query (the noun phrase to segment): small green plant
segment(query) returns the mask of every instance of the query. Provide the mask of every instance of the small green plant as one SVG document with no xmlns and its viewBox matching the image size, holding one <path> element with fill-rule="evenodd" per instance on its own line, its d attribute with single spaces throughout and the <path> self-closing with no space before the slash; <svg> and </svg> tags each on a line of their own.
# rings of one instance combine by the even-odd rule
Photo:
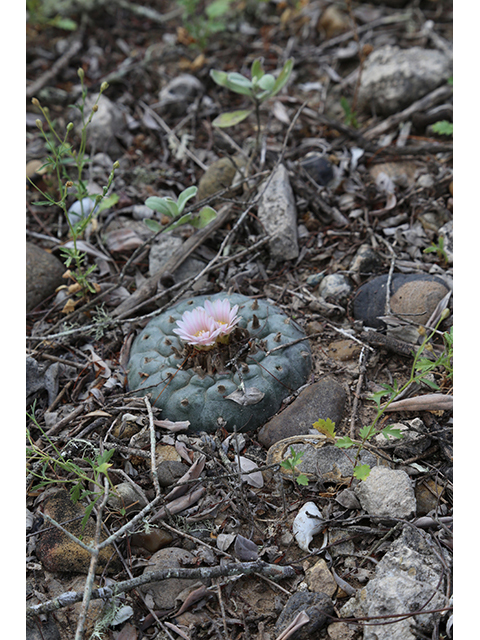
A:
<svg viewBox="0 0 480 640">
<path fill-rule="evenodd" d="M 72 19 L 58 15 L 50 17 L 45 9 L 45 0 L 26 0 L 26 7 L 28 15 L 28 21 L 35 26 L 47 26 L 69 31 L 74 31 L 78 28 L 78 24 Z"/>
<path fill-rule="evenodd" d="M 253 104 L 253 108 L 238 110 L 221 114 L 212 122 L 213 126 L 221 128 L 233 126 L 241 122 L 255 112 L 257 121 L 257 146 L 261 129 L 260 120 L 260 106 L 267 100 L 278 94 L 288 81 L 292 72 L 294 62 L 292 58 L 287 60 L 277 77 L 264 71 L 262 58 L 258 58 L 253 61 L 251 68 L 251 80 L 238 72 L 226 72 L 218 70 L 211 70 L 210 74 L 213 80 L 220 86 L 227 88 L 236 93 L 247 96 Z"/>
<path fill-rule="evenodd" d="M 438 239 L 438 244 L 432 243 L 431 245 L 423 250 L 423 253 L 436 253 L 439 260 L 445 262 L 443 263 L 448 263 L 448 257 L 446 252 L 444 248 L 444 237 L 440 236 Z"/>
<path fill-rule="evenodd" d="M 108 470 L 112 465 L 109 461 L 114 453 L 114 449 L 108 450 L 94 458 L 84 457 L 85 462 L 92 468 L 92 474 L 87 472 L 57 449 L 52 441 L 48 439 L 48 443 L 52 448 L 54 453 L 50 454 L 38 448 L 34 443 L 28 428 L 27 431 L 27 461 L 31 466 L 35 465 L 36 471 L 29 472 L 40 481 L 31 489 L 34 491 L 50 485 L 61 484 L 69 488 L 70 496 L 73 503 L 88 497 L 92 500 L 85 509 L 85 514 L 82 520 L 83 529 L 95 505 L 102 497 L 104 489 L 102 480 L 102 476 L 106 477 L 112 490 L 115 490 L 108 474 Z M 43 432 L 35 417 L 35 404 L 29 414 L 27 411 L 27 417 Z M 87 488 L 91 482 L 99 491 L 93 491 Z M 47 475 L 48 470 L 52 472 L 53 478 Z"/>
<path fill-rule="evenodd" d="M 296 468 L 304 454 L 304 452 L 296 452 L 294 448 L 291 445 L 290 450 L 290 456 L 280 463 L 280 465 L 287 470 L 292 472 L 292 474 L 295 478 L 296 482 L 300 485 L 308 486 L 308 480 L 307 475 L 300 473 L 296 476 Z"/>
<path fill-rule="evenodd" d="M 183 191 L 179 196 L 176 202 L 172 197 L 149 197 L 145 202 L 146 206 L 172 219 L 167 228 L 171 230 L 185 224 L 189 224 L 197 228 L 203 228 L 217 215 L 216 211 L 210 206 L 204 206 L 198 213 L 188 212 L 183 214 L 187 201 L 197 194 L 197 186 L 191 186 Z M 145 223 L 148 228 L 156 233 L 167 229 L 154 219 L 146 219 Z"/>
<path fill-rule="evenodd" d="M 206 4 L 200 0 L 178 0 L 178 4 L 183 8 L 182 19 L 184 27 L 194 42 L 192 44 L 202 50 L 206 48 L 209 40 L 213 34 L 221 32 L 227 28 L 233 0 L 214 0 Z"/>
<path fill-rule="evenodd" d="M 441 120 L 432 124 L 431 128 L 433 132 L 440 135 L 451 136 L 453 135 L 453 123 L 447 120 Z M 446 82 L 452 86 L 453 86 L 453 77 L 450 77 Z"/>
<path fill-rule="evenodd" d="M 348 100 L 344 97 L 340 97 L 340 104 L 344 112 L 344 120 L 346 125 L 357 129 L 359 125 L 357 119 L 357 115 L 355 111 L 353 111 Z"/>
<path fill-rule="evenodd" d="M 48 154 L 43 166 L 54 176 L 58 198 L 46 191 L 42 191 L 30 178 L 29 183 L 46 199 L 35 204 L 46 206 L 57 206 L 62 210 L 66 219 L 73 242 L 73 247 L 62 247 L 61 251 L 67 269 L 71 269 L 71 276 L 78 286 L 77 297 L 82 298 L 90 293 L 94 293 L 98 290 L 89 279 L 96 266 L 85 267 L 86 254 L 78 249 L 77 243 L 92 219 L 104 209 L 118 202 L 118 195 L 112 194 L 107 199 L 107 194 L 113 182 L 115 170 L 119 167 L 119 162 L 114 163 L 106 185 L 104 186 L 101 194 L 91 196 L 83 177 L 85 166 L 88 159 L 86 153 L 87 129 L 98 107 L 98 102 L 102 94 L 109 87 L 107 82 L 102 83 L 98 97 L 88 117 L 85 111 L 87 89 L 84 83 L 84 70 L 79 68 L 78 73 L 81 82 L 82 92 L 80 103 L 73 106 L 80 111 L 82 123 L 79 147 L 75 150 L 69 140 L 69 136 L 75 126 L 70 121 L 62 138 L 56 129 L 55 122 L 51 120 L 48 109 L 42 106 L 36 97 L 31 102 L 40 110 L 47 124 L 47 131 L 44 131 L 42 122 L 39 118 L 36 123 L 44 139 Z M 81 213 L 76 216 L 69 214 L 67 201 L 73 194 L 80 203 Z M 86 205 L 90 199 L 91 207 Z M 71 176 L 72 167 L 75 175 Z"/>
<path fill-rule="evenodd" d="M 353 476 L 361 480 L 366 479 L 371 471 L 369 465 L 359 463 L 361 451 L 365 448 L 365 444 L 380 433 L 387 438 L 403 438 L 401 430 L 395 428 L 390 425 L 379 429 L 379 422 L 390 404 L 408 387 L 413 383 L 421 383 L 425 384 L 434 390 L 438 390 L 439 386 L 432 380 L 430 375 L 434 370 L 441 369 L 450 380 L 453 376 L 453 326 L 449 332 L 443 332 L 444 349 L 437 358 L 425 357 L 425 352 L 431 351 L 431 341 L 441 322 L 450 314 L 447 308 L 442 315 L 435 329 L 429 334 L 425 332 L 425 336 L 414 357 L 409 379 L 403 386 L 399 387 L 396 380 L 393 385 L 383 384 L 381 390 L 373 394 L 370 398 L 377 404 L 377 414 L 372 423 L 361 428 L 359 433 L 361 441 L 354 441 L 348 436 L 344 436 L 336 440 L 336 447 L 347 449 L 356 446 L 357 450 L 353 464 Z M 331 437 L 335 437 L 334 428 L 328 427 Z M 387 395 L 387 402 L 382 406 L 382 399 Z M 325 433 L 322 427 L 320 430 Z"/>
</svg>

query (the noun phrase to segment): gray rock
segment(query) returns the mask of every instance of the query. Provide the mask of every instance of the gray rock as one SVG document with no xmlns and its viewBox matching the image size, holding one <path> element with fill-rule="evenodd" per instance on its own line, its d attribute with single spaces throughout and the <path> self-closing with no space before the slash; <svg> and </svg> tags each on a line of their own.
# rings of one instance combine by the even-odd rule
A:
<svg viewBox="0 0 480 640">
<path fill-rule="evenodd" d="M 275 629 L 278 635 L 290 624 L 301 611 L 305 611 L 310 619 L 306 624 L 292 634 L 288 636 L 290 640 L 310 640 L 315 637 L 318 632 L 331 621 L 331 617 L 334 613 L 333 603 L 330 597 L 324 593 L 296 592 L 290 597 L 280 615 L 275 626 Z"/>
<path fill-rule="evenodd" d="M 359 248 L 350 265 L 350 270 L 361 275 L 369 274 L 377 272 L 382 266 L 382 260 L 378 253 L 374 251 L 372 247 L 367 244 L 363 244 Z"/>
<path fill-rule="evenodd" d="M 153 582 L 139 587 L 142 592 L 151 596 L 157 609 L 170 609 L 175 607 L 175 602 L 178 595 L 185 589 L 199 582 L 197 579 L 188 579 L 171 578 L 157 582 Z M 185 567 L 186 568 L 195 566 L 196 558 L 190 552 L 180 548 L 174 547 L 168 547 L 159 550 L 151 556 L 148 566 L 145 568 L 144 573 L 154 571 Z"/>
<path fill-rule="evenodd" d="M 396 113 L 441 85 L 452 75 L 452 57 L 448 53 L 436 50 L 429 50 L 418 47 L 413 47 L 403 50 L 396 46 L 387 45 L 374 51 L 367 59 L 362 75 L 358 97 L 359 101 L 359 108 L 367 111 L 374 110 L 377 114 L 388 115 Z"/>
<path fill-rule="evenodd" d="M 160 486 L 165 487 L 171 486 L 173 484 L 178 480 L 186 473 L 187 469 L 185 464 L 176 460 L 162 460 L 157 467 L 157 474 Z"/>
<path fill-rule="evenodd" d="M 324 277 L 318 288 L 318 295 L 328 302 L 343 306 L 347 303 L 353 289 L 351 281 L 346 275 L 339 273 L 334 273 Z"/>
<path fill-rule="evenodd" d="M 440 548 L 432 542 L 431 536 L 417 528 L 405 525 L 399 538 L 391 544 L 390 548 L 376 567 L 375 575 L 341 610 L 341 617 L 385 616 L 403 613 L 409 614 L 420 609 L 425 605 L 428 610 L 445 607 L 447 599 L 442 592 L 446 579 L 442 563 L 438 556 Z M 364 640 L 415 640 L 418 636 L 413 629 L 414 625 L 419 627 L 424 637 L 429 637 L 435 620 L 440 614 L 422 614 L 400 620 L 392 619 L 391 623 L 381 625 L 369 624 L 364 626 Z M 449 559 L 444 555 L 444 560 L 448 567 Z"/>
<path fill-rule="evenodd" d="M 299 254 L 297 235 L 297 212 L 293 192 L 289 181 L 288 172 L 284 165 L 279 165 L 274 174 L 268 179 L 268 183 L 262 195 L 258 209 L 258 217 L 265 230 L 270 237 L 269 246 L 270 253 L 272 258 L 279 261 L 291 260 L 297 258 Z"/>
<path fill-rule="evenodd" d="M 419 324 L 427 322 L 438 303 L 448 292 L 448 288 L 445 282 L 439 277 L 426 274 L 406 274 L 396 273 L 391 280 L 391 294 L 390 303 L 391 311 L 401 316 L 405 315 L 407 319 L 413 320 Z M 353 302 L 353 314 L 356 320 L 362 320 L 368 327 L 379 328 L 385 328 L 385 322 L 378 317 L 386 315 L 386 294 L 388 275 L 381 275 L 370 280 L 357 289 Z"/>
<path fill-rule="evenodd" d="M 184 115 L 187 111 L 188 106 L 192 103 L 194 99 L 204 91 L 203 84 L 196 77 L 189 74 L 181 74 L 170 81 L 159 93 L 159 106 L 162 111 L 166 111 L 173 115 L 177 116 Z"/>
<path fill-rule="evenodd" d="M 149 255 L 149 271 L 151 275 L 160 270 L 164 264 L 168 261 L 176 250 L 180 248 L 183 242 L 180 238 L 169 233 L 165 233 L 160 235 L 152 246 Z M 172 275 L 175 282 L 180 282 L 183 280 L 196 276 L 205 266 L 204 262 L 193 257 L 189 257 L 178 267 Z M 194 290 L 201 288 L 207 282 L 208 277 L 204 276 L 194 285 Z"/>
<path fill-rule="evenodd" d="M 56 288 L 64 283 L 62 276 L 66 269 L 62 263 L 53 255 L 31 243 L 27 242 L 26 245 L 26 312 L 32 311 L 39 304 L 54 293 Z"/>
<path fill-rule="evenodd" d="M 125 509 L 126 515 L 131 515 L 138 512 L 147 505 L 148 501 L 143 492 L 137 485 L 129 482 L 125 482 L 116 485 L 114 490 L 108 499 L 108 503 L 111 508 L 118 510 Z"/>
<path fill-rule="evenodd" d="M 117 139 L 126 131 L 126 125 L 124 115 L 115 104 L 102 94 L 99 99 L 97 104 L 98 108 L 91 121 L 88 126 L 87 147 L 97 151 L 107 153 L 112 156 L 116 156 L 123 153 L 123 150 Z M 98 93 L 87 96 L 85 104 L 85 112 L 88 118 L 98 97 Z M 74 110 L 71 114 L 72 121 L 74 122 L 77 135 L 81 136 L 81 132 L 83 125 L 78 111 Z"/>
<path fill-rule="evenodd" d="M 355 489 L 355 493 L 365 511 L 370 515 L 375 517 L 408 519 L 414 515 L 416 510 L 416 503 L 413 483 L 405 471 L 401 470 L 395 470 L 381 466 L 374 466 L 367 478 L 359 483 Z"/>
<path fill-rule="evenodd" d="M 329 418 L 338 425 L 343 416 L 346 400 L 346 393 L 342 386 L 331 377 L 326 377 L 311 385 L 300 393 L 298 397 L 289 405 L 265 424 L 260 430 L 258 436 L 259 442 L 267 448 L 276 442 L 295 435 L 307 434 L 312 427 L 313 423 L 321 418 L 325 419 Z"/>
<path fill-rule="evenodd" d="M 334 177 L 334 171 L 332 166 L 328 159 L 321 153 L 317 152 L 310 152 L 301 160 L 300 165 L 311 177 L 319 186 L 326 186 Z"/>
</svg>

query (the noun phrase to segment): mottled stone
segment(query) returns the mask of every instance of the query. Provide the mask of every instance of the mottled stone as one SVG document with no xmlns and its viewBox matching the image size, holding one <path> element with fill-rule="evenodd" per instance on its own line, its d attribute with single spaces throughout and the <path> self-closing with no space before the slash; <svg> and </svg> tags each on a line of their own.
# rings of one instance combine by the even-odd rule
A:
<svg viewBox="0 0 480 640">
<path fill-rule="evenodd" d="M 63 264 L 53 255 L 34 244 L 27 242 L 26 245 L 26 311 L 29 312 L 45 299 L 54 293 L 56 288 L 64 283 L 62 276 L 66 270 Z"/>
<path fill-rule="evenodd" d="M 92 555 L 56 527 L 44 522 L 49 528 L 39 535 L 36 550 L 37 556 L 47 571 L 65 573 L 87 573 Z M 43 505 L 43 511 L 75 536 L 81 539 L 87 545 L 92 543 L 95 535 L 95 523 L 93 519 L 88 520 L 84 529 L 82 529 L 82 518 L 84 514 L 84 509 L 79 503 L 73 504 L 67 491 L 62 489 L 44 500 Z M 105 571 L 109 574 L 119 569 L 119 560 L 113 547 L 109 545 L 100 551 L 96 573 L 101 573 Z M 100 540 L 104 540 L 106 536 L 102 535 Z"/>
<path fill-rule="evenodd" d="M 231 186 L 237 172 L 246 165 L 245 157 L 239 154 L 232 157 L 226 156 L 215 161 L 209 166 L 199 182 L 197 196 L 197 202 L 212 196 L 216 193 Z M 228 197 L 229 193 L 228 191 L 221 197 Z"/>
<path fill-rule="evenodd" d="M 403 50 L 396 46 L 387 45 L 376 50 L 367 58 L 362 74 L 358 97 L 359 108 L 368 111 L 373 110 L 378 114 L 389 115 L 400 111 L 446 82 L 452 73 L 452 57 L 449 53 L 433 49 L 425 49 L 418 47 L 413 47 Z"/>
<path fill-rule="evenodd" d="M 149 594 L 153 599 L 154 604 L 156 609 L 170 609 L 175 607 L 177 596 L 185 589 L 194 585 L 199 581 L 196 579 L 169 578 L 158 582 L 153 582 L 140 586 L 139 589 L 145 594 Z M 149 561 L 149 565 L 145 568 L 144 573 L 175 568 L 191 568 L 195 566 L 195 557 L 190 552 L 180 548 L 174 547 L 167 547 L 160 550 L 153 554 Z"/>
<path fill-rule="evenodd" d="M 331 597 L 337 592 L 337 584 L 332 574 L 329 570 L 326 562 L 322 557 L 315 565 L 306 571 L 305 575 L 305 579 L 310 591 L 318 593 L 320 592 L 326 594 Z"/>
<path fill-rule="evenodd" d="M 391 280 L 390 303 L 391 311 L 419 324 L 425 323 L 440 301 L 449 291 L 447 285 L 441 278 L 427 274 L 402 274 L 398 273 L 393 275 Z M 364 284 L 357 290 L 353 302 L 353 314 L 356 320 L 362 320 L 366 326 L 376 328 L 385 328 L 385 323 L 378 317 L 387 315 L 386 302 L 388 275 L 383 275 L 374 278 Z"/>
<path fill-rule="evenodd" d="M 355 493 L 364 509 L 369 515 L 377 517 L 409 519 L 416 513 L 416 502 L 413 484 L 407 473 L 402 470 L 395 470 L 381 466 L 377 466 L 370 470 L 370 475 L 355 488 Z"/>
<path fill-rule="evenodd" d="M 344 306 L 347 302 L 352 292 L 352 284 L 348 276 L 340 273 L 328 274 L 323 278 L 318 288 L 318 295 L 328 302 Z"/>
<path fill-rule="evenodd" d="M 290 597 L 280 615 L 275 626 L 275 629 L 278 635 L 292 622 L 301 611 L 304 611 L 310 619 L 306 624 L 298 629 L 294 634 L 289 636 L 290 640 L 312 640 L 320 630 L 330 622 L 331 618 L 334 614 L 333 602 L 327 594 L 323 593 L 296 592 Z"/>
<path fill-rule="evenodd" d="M 330 377 L 325 377 L 303 390 L 295 400 L 282 411 L 266 423 L 260 430 L 258 436 L 259 442 L 267 448 L 278 441 L 294 435 L 307 434 L 316 420 L 330 418 L 338 426 L 343 416 L 346 400 L 346 393 L 342 386 Z"/>
<path fill-rule="evenodd" d="M 299 254 L 297 231 L 297 212 L 293 192 L 289 180 L 287 168 L 281 164 L 269 178 L 258 207 L 258 217 L 265 230 L 270 237 L 269 246 L 270 253 L 273 259 L 281 261 L 296 259 Z"/>
</svg>

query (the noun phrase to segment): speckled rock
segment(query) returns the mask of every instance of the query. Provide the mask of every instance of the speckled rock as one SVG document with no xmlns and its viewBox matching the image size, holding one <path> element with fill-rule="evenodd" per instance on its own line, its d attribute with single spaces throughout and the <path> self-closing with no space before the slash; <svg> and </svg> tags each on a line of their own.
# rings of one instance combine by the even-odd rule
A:
<svg viewBox="0 0 480 640">
<path fill-rule="evenodd" d="M 329 570 L 326 561 L 322 558 L 317 561 L 315 565 L 306 571 L 305 576 L 305 580 L 311 592 L 328 594 L 326 595 L 333 597 L 337 590 L 337 584 L 332 574 Z"/>
<path fill-rule="evenodd" d="M 244 167 L 246 163 L 245 157 L 239 154 L 232 157 L 226 156 L 215 161 L 209 166 L 199 182 L 196 200 L 199 201 L 212 196 L 216 193 L 231 186 L 236 174 L 238 170 Z M 228 197 L 228 192 L 221 197 Z"/>
<path fill-rule="evenodd" d="M 258 436 L 258 441 L 267 448 L 276 442 L 292 436 L 308 433 L 315 421 L 330 418 L 338 426 L 343 416 L 346 400 L 346 393 L 342 386 L 331 377 L 326 377 L 304 389 L 292 403 L 266 423 L 260 430 Z"/>
<path fill-rule="evenodd" d="M 366 586 L 358 590 L 356 596 L 350 599 L 340 610 L 341 617 L 389 616 L 407 613 L 405 617 L 392 620 L 386 625 L 382 623 L 363 625 L 363 640 L 415 640 L 419 637 L 416 630 L 420 630 L 423 637 L 430 637 L 435 623 L 440 618 L 440 613 L 427 613 L 411 616 L 411 612 L 424 608 L 428 611 L 443 608 L 447 603 L 445 592 L 447 588 L 446 566 L 450 564 L 448 557 L 440 545 L 436 544 L 430 535 L 415 527 L 405 525 L 400 536 L 391 545 L 375 568 L 375 576 L 367 582 Z M 421 606 L 428 602 L 427 608 Z"/>
<path fill-rule="evenodd" d="M 335 304 L 343 306 L 347 303 L 353 289 L 351 281 L 346 275 L 339 273 L 325 275 L 318 288 L 318 295 L 326 301 Z"/>
<path fill-rule="evenodd" d="M 427 322 L 432 312 L 443 297 L 447 294 L 449 290 L 445 282 L 439 277 L 426 274 L 398 274 L 393 275 L 391 282 L 391 294 L 390 303 L 391 311 L 401 316 L 404 314 L 406 318 L 419 324 Z M 385 324 L 378 316 L 386 316 L 386 288 L 388 280 L 388 275 L 383 275 L 374 278 L 364 284 L 357 290 L 353 303 L 353 314 L 356 320 L 362 320 L 366 326 L 376 328 L 384 328 Z"/>
<path fill-rule="evenodd" d="M 370 470 L 370 475 L 356 486 L 355 493 L 363 508 L 369 515 L 377 517 L 409 519 L 416 513 L 416 502 L 413 484 L 407 473 L 402 470 L 396 470 L 381 466 L 377 466 Z"/>
<path fill-rule="evenodd" d="M 275 629 L 278 635 L 288 626 L 301 611 L 305 611 L 310 620 L 293 634 L 289 636 L 289 640 L 310 640 L 317 637 L 318 632 L 328 624 L 331 620 L 330 616 L 334 615 L 333 603 L 331 599 L 327 594 L 323 593 L 296 592 L 290 597 L 280 615 L 275 626 Z"/>
<path fill-rule="evenodd" d="M 425 49 L 418 47 L 413 47 L 403 50 L 396 46 L 387 45 L 376 50 L 367 58 L 362 74 L 358 97 L 359 108 L 368 111 L 374 110 L 377 114 L 388 115 L 398 112 L 446 82 L 452 74 L 452 56 L 445 52 L 433 49 Z"/>
<path fill-rule="evenodd" d="M 65 573 L 88 573 L 91 555 L 57 528 L 53 526 L 39 536 L 36 548 L 36 555 L 47 571 Z M 92 542 L 95 532 L 95 523 L 93 519 L 88 520 L 84 529 L 82 530 L 81 520 L 84 514 L 84 508 L 79 504 L 73 504 L 69 495 L 65 490 L 61 490 L 45 499 L 42 505 L 42 511 L 61 524 L 71 533 L 77 537 L 81 537 L 84 543 L 88 544 Z M 109 574 L 119 569 L 119 560 L 112 545 L 100 550 L 97 573 L 105 571 Z M 106 536 L 102 536 L 102 541 Z"/>
<path fill-rule="evenodd" d="M 33 309 L 46 298 L 52 295 L 57 287 L 65 283 L 62 276 L 66 269 L 59 259 L 50 253 L 34 244 L 27 242 L 26 245 L 26 307 L 27 313 Z"/>
<path fill-rule="evenodd" d="M 272 258 L 279 261 L 291 260 L 297 258 L 299 254 L 297 230 L 297 214 L 294 196 L 289 180 L 287 169 L 282 164 L 277 167 L 274 174 L 268 178 L 268 183 L 263 192 L 258 208 L 258 217 L 265 230 L 270 237 L 269 248 Z M 263 189 L 263 185 L 259 188 Z"/>
<path fill-rule="evenodd" d="M 154 582 L 138 587 L 146 595 L 150 595 L 153 600 L 156 609 L 170 609 L 175 607 L 175 601 L 178 595 L 184 590 L 200 581 L 197 579 L 190 579 L 171 578 L 158 582 Z M 189 551 L 176 547 L 168 547 L 159 550 L 150 557 L 149 564 L 145 569 L 143 573 L 173 568 L 193 568 L 197 559 Z"/>
</svg>

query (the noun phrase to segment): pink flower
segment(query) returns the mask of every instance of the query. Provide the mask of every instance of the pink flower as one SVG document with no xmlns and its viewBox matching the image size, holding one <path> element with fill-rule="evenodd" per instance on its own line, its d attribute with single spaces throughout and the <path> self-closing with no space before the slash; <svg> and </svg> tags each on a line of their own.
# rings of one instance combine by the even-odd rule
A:
<svg viewBox="0 0 480 640">
<path fill-rule="evenodd" d="M 221 332 L 221 330 L 216 324 L 213 318 L 209 315 L 203 307 L 197 307 L 191 311 L 187 311 L 183 314 L 182 319 L 177 321 L 178 329 L 173 329 L 173 333 L 177 334 L 181 339 L 190 344 L 197 346 L 212 346 Z"/>
<path fill-rule="evenodd" d="M 213 303 L 209 301 L 205 301 L 205 308 L 206 312 L 214 321 L 216 328 L 220 330 L 220 336 L 226 336 L 231 333 L 235 326 L 239 322 L 239 317 L 236 315 L 238 310 L 238 304 L 231 308 L 230 303 L 227 299 L 223 300 L 215 300 Z"/>
</svg>

